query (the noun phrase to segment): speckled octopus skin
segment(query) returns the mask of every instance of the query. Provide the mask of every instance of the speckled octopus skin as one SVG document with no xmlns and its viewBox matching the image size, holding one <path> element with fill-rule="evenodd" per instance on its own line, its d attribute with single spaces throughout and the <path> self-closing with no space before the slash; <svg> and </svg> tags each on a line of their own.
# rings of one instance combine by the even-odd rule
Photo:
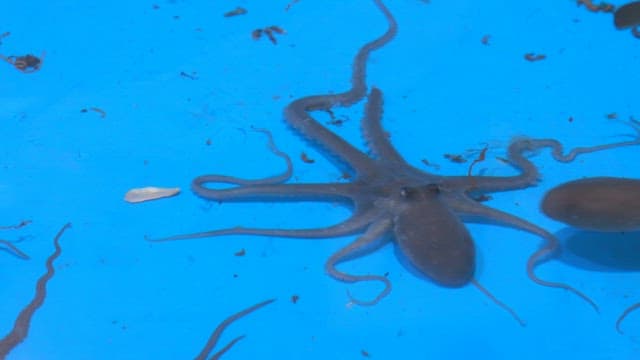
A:
<svg viewBox="0 0 640 360">
<path fill-rule="evenodd" d="M 522 230 L 540 236 L 545 242 L 527 261 L 527 273 L 532 280 L 541 285 L 570 290 L 596 306 L 588 297 L 568 285 L 544 280 L 535 275 L 534 268 L 557 250 L 558 243 L 554 235 L 532 223 L 474 200 L 474 196 L 494 192 L 521 189 L 536 185 L 539 176 L 538 169 L 523 154 L 543 148 L 551 148 L 553 157 L 558 161 L 569 162 L 580 154 L 640 143 L 637 138 L 631 141 L 575 149 L 563 156 L 560 142 L 550 139 L 516 138 L 508 147 L 509 162 L 521 172 L 515 176 L 442 176 L 429 173 L 410 165 L 393 146 L 381 125 L 383 98 L 381 90 L 373 86 L 367 94 L 366 65 L 370 53 L 390 42 L 397 32 L 396 20 L 380 0 L 375 3 L 386 18 L 389 27 L 382 36 L 364 45 L 355 56 L 352 69 L 351 88 L 343 93 L 313 95 L 294 100 L 284 109 L 284 116 L 291 128 L 335 160 L 346 165 L 352 175 L 350 182 L 311 183 L 286 183 L 293 171 L 290 158 L 274 146 L 269 134 L 271 150 L 287 162 L 287 170 L 282 174 L 259 180 L 248 180 L 222 175 L 205 175 L 194 178 L 191 189 L 200 197 L 214 201 L 310 201 L 341 202 L 353 208 L 353 215 L 343 222 L 324 228 L 292 229 L 236 227 L 148 240 L 153 241 L 167 241 L 228 235 L 251 235 L 319 239 L 360 234 L 354 241 L 336 252 L 326 261 L 325 268 L 329 275 L 343 282 L 380 281 L 386 286 L 378 296 L 370 300 L 350 299 L 356 304 L 373 305 L 391 292 L 391 283 L 385 276 L 349 274 L 336 269 L 338 263 L 367 253 L 385 241 L 394 241 L 410 264 L 437 284 L 449 287 L 459 287 L 475 281 L 475 246 L 463 221 L 474 220 L 489 221 Z M 365 153 L 330 130 L 309 114 L 313 111 L 350 106 L 366 97 L 365 114 L 361 123 L 362 133 L 369 151 Z M 236 187 L 214 190 L 207 184 L 226 183 Z"/>
</svg>

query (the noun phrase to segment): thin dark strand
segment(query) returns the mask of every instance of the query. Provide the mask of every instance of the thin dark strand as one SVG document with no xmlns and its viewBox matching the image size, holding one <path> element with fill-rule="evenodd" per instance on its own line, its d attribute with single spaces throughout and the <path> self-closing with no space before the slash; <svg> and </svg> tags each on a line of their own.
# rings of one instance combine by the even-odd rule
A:
<svg viewBox="0 0 640 360">
<path fill-rule="evenodd" d="M 350 303 L 361 306 L 373 306 L 379 303 L 384 298 L 390 294 L 392 290 L 392 282 L 384 276 L 380 275 L 350 275 L 337 271 L 329 274 L 343 282 L 354 283 L 364 281 L 378 281 L 383 282 L 384 288 L 376 297 L 371 300 L 361 300 L 354 297 L 351 293 L 349 289 L 346 290 Z"/>
<path fill-rule="evenodd" d="M 566 284 L 562 283 L 552 282 L 540 279 L 535 273 L 535 268 L 543 262 L 557 250 L 557 240 L 554 240 L 553 242 L 537 251 L 530 257 L 527 263 L 527 272 L 530 279 L 540 285 L 550 287 L 564 289 L 571 292 L 585 300 L 593 307 L 596 312 L 600 313 L 599 307 L 592 299 L 582 292 Z"/>
<path fill-rule="evenodd" d="M 219 351 L 212 355 L 209 360 L 217 360 L 229 350 L 239 341 L 245 338 L 247 336 L 243 335 L 242 335 L 237 337 L 232 340 Z"/>
<path fill-rule="evenodd" d="M 293 164 L 289 156 L 277 147 L 269 130 L 261 128 L 251 128 L 255 131 L 260 132 L 266 135 L 268 139 L 268 147 L 273 154 L 285 160 L 286 166 L 286 170 L 281 173 L 266 178 L 258 179 L 244 179 L 236 177 L 224 175 L 203 175 L 198 177 L 192 181 L 192 188 L 198 195 L 203 196 L 199 193 L 209 190 L 203 185 L 211 182 L 224 183 L 241 186 L 258 185 L 266 185 L 282 183 L 286 181 L 292 176 L 293 170 Z"/>
<path fill-rule="evenodd" d="M 367 227 L 378 214 L 376 208 L 368 211 L 357 213 L 340 223 L 322 228 L 294 229 L 274 229 L 237 227 L 221 229 L 189 234 L 182 234 L 161 238 L 151 238 L 145 235 L 145 240 L 151 242 L 161 242 L 201 238 L 231 235 L 242 235 L 273 236 L 290 238 L 309 239 L 324 239 L 328 238 L 352 235 L 359 232 Z"/>
<path fill-rule="evenodd" d="M 271 132 L 264 128 L 251 128 L 255 131 L 260 132 L 266 135 L 268 139 L 268 146 L 271 152 L 275 155 L 285 160 L 287 168 L 284 173 L 265 179 L 271 183 L 282 183 L 290 179 L 293 173 L 293 164 L 288 154 L 280 150 L 275 143 Z"/>
<path fill-rule="evenodd" d="M 293 173 L 293 164 L 289 156 L 278 148 L 273 139 L 271 132 L 266 129 L 258 128 L 251 128 L 255 131 L 264 133 L 268 138 L 268 145 L 271 152 L 277 156 L 283 158 L 286 163 L 286 168 L 282 173 L 260 179 L 244 179 L 231 176 L 214 174 L 198 176 L 192 181 L 191 188 L 194 193 L 203 198 L 211 200 L 221 200 L 225 198 L 235 198 L 234 194 L 251 193 L 259 194 L 262 191 L 273 191 L 287 185 L 283 183 L 290 179 Z M 209 183 L 224 183 L 238 186 L 236 188 L 226 189 L 211 189 L 205 185 Z M 308 196 L 313 196 L 313 193 Z"/>
<path fill-rule="evenodd" d="M 528 138 L 516 139 L 511 145 L 509 149 L 509 158 L 517 165 L 521 168 L 527 168 L 534 165 L 527 159 L 522 156 L 523 152 L 528 151 L 534 151 L 545 148 L 550 148 L 552 157 L 558 162 L 567 163 L 574 161 L 576 157 L 584 154 L 622 147 L 640 145 L 640 123 L 633 121 L 623 121 L 623 123 L 631 127 L 636 132 L 633 140 L 619 142 L 585 147 L 577 147 L 572 149 L 566 154 L 564 154 L 564 146 L 558 140 L 552 139 L 532 139 Z"/>
<path fill-rule="evenodd" d="M 586 147 L 578 147 L 573 149 L 566 155 L 562 155 L 562 145 L 556 141 L 551 145 L 552 149 L 552 155 L 554 159 L 560 162 L 572 162 L 578 155 L 621 147 L 629 146 L 640 145 L 640 124 L 636 121 L 623 121 L 623 123 L 628 125 L 633 128 L 636 132 L 634 140 L 620 142 Z"/>
<path fill-rule="evenodd" d="M 10 333 L 0 340 L 0 360 L 4 360 L 9 353 L 27 337 L 32 317 L 36 311 L 44 302 L 46 295 L 46 287 L 50 279 L 54 276 L 55 272 L 53 264 L 56 259 L 60 256 L 62 250 L 59 243 L 59 240 L 65 230 L 71 227 L 71 223 L 66 223 L 55 237 L 53 241 L 56 250 L 46 259 L 46 266 L 47 270 L 38 280 L 36 284 L 36 291 L 34 296 L 30 303 L 23 309 L 15 320 L 13 328 Z"/>
<path fill-rule="evenodd" d="M 510 313 L 513 318 L 523 327 L 524 327 L 528 324 L 510 307 L 503 302 L 498 299 L 475 279 L 470 280 L 472 284 L 497 305 L 505 310 Z"/>
<path fill-rule="evenodd" d="M 30 259 L 28 255 L 27 254 L 23 252 L 13 244 L 10 242 L 6 240 L 0 239 L 0 244 L 3 244 L 9 249 L 11 253 L 20 258 L 26 260 Z"/>
<path fill-rule="evenodd" d="M 229 325 L 241 318 L 271 303 L 277 299 L 269 299 L 245 309 L 228 317 L 218 325 L 199 354 L 195 358 L 195 360 L 205 360 L 216 345 L 220 337 Z M 215 358 L 219 358 L 223 353 L 227 351 L 238 341 L 244 337 L 243 336 L 236 338 L 219 352 L 213 355 Z"/>
<path fill-rule="evenodd" d="M 328 237 L 336 237 L 341 236 L 342 232 L 332 233 L 327 232 L 325 228 L 309 229 L 276 229 L 254 228 L 239 227 L 228 228 L 187 234 L 182 234 L 160 238 L 152 238 L 145 236 L 145 240 L 151 242 L 164 242 L 196 239 L 214 237 L 234 235 L 272 236 L 282 237 L 314 239 L 325 239 Z M 339 225 L 334 226 L 334 228 L 339 229 Z"/>
<path fill-rule="evenodd" d="M 21 228 L 25 226 L 26 226 L 32 222 L 31 220 L 23 220 L 18 224 L 6 226 L 0 226 L 0 230 L 17 229 Z"/>
<path fill-rule="evenodd" d="M 540 174 L 536 165 L 524 155 L 526 153 L 535 151 L 550 147 L 552 157 L 557 161 L 564 163 L 568 163 L 573 161 L 580 155 L 621 147 L 640 145 L 640 123 L 636 121 L 622 121 L 622 123 L 629 126 L 635 131 L 634 140 L 584 147 L 573 148 L 565 156 L 563 145 L 558 141 L 554 139 L 534 139 L 526 137 L 517 137 L 513 139 L 507 150 L 508 158 L 510 164 L 520 170 L 520 174 L 514 176 L 502 177 L 487 177 L 483 176 L 463 177 L 456 178 L 457 183 L 465 183 L 469 191 L 473 190 L 483 192 L 505 191 L 530 187 L 536 185 L 540 179 Z M 447 181 L 453 185 L 452 177 L 449 177 Z M 455 186 L 463 186 L 461 184 Z"/>
<path fill-rule="evenodd" d="M 616 323 L 616 329 L 620 334 L 624 334 L 624 333 L 621 328 L 622 321 L 632 312 L 639 308 L 640 308 L 640 303 L 636 303 L 626 309 L 620 316 L 617 320 Z"/>
</svg>

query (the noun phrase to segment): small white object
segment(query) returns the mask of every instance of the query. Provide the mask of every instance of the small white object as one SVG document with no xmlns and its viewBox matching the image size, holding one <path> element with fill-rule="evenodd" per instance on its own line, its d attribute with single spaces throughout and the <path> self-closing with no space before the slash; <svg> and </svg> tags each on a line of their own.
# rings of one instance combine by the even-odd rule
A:
<svg viewBox="0 0 640 360">
<path fill-rule="evenodd" d="M 141 188 L 135 188 L 128 191 L 125 195 L 124 200 L 130 203 L 137 203 L 147 201 L 155 200 L 174 196 L 180 193 L 180 188 L 170 188 L 148 187 Z"/>
</svg>

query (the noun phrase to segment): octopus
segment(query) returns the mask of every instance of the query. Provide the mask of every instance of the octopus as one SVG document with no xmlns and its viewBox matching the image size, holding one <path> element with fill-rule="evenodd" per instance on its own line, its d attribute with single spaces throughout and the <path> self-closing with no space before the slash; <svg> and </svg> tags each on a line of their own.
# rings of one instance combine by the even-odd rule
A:
<svg viewBox="0 0 640 360">
<path fill-rule="evenodd" d="M 614 13 L 614 23 L 615 27 L 619 30 L 631 28 L 631 31 L 634 37 L 640 38 L 640 32 L 639 28 L 640 24 L 640 1 L 636 1 L 634 2 L 628 3 L 616 9 Z"/>
<path fill-rule="evenodd" d="M 232 235 L 245 235 L 311 239 L 322 239 L 357 235 L 355 240 L 338 250 L 327 259 L 324 266 L 326 272 L 335 279 L 349 284 L 367 281 L 380 282 L 384 287 L 373 299 L 357 299 L 347 291 L 351 303 L 366 306 L 375 304 L 391 293 L 392 283 L 386 276 L 370 274 L 350 274 L 338 269 L 336 265 L 368 253 L 388 242 L 395 243 L 408 264 L 437 285 L 456 288 L 472 284 L 523 323 L 510 309 L 496 299 L 475 280 L 476 250 L 472 237 L 464 222 L 478 220 L 489 221 L 538 235 L 544 242 L 527 260 L 526 269 L 528 277 L 539 285 L 567 290 L 583 298 L 597 310 L 597 305 L 583 293 L 567 284 L 541 279 L 535 273 L 536 266 L 553 256 L 559 245 L 557 238 L 546 230 L 526 220 L 473 200 L 486 193 L 522 189 L 536 185 L 540 176 L 538 168 L 524 155 L 548 147 L 556 161 L 568 162 L 585 153 L 640 144 L 640 125 L 629 122 L 637 134 L 633 140 L 574 149 L 563 155 L 563 145 L 555 139 L 514 138 L 507 149 L 509 163 L 520 171 L 515 176 L 443 176 L 424 171 L 408 163 L 393 145 L 382 126 L 383 92 L 374 86 L 367 92 L 366 67 L 369 54 L 393 40 L 398 27 L 394 17 L 380 0 L 373 1 L 385 17 L 388 27 L 384 34 L 361 47 L 353 60 L 350 89 L 341 93 L 318 94 L 295 99 L 284 108 L 284 118 L 292 129 L 350 173 L 349 182 L 289 183 L 293 169 L 289 157 L 275 146 L 270 133 L 266 132 L 272 152 L 287 163 L 286 171 L 263 179 L 247 179 L 215 174 L 198 176 L 191 182 L 192 191 L 201 198 L 217 202 L 238 201 L 319 201 L 344 204 L 352 209 L 352 215 L 339 223 L 324 227 L 298 229 L 238 227 L 216 229 L 209 231 L 158 238 L 147 238 L 148 241 L 157 242 Z M 367 98 L 360 128 L 369 152 L 365 152 L 330 130 L 312 116 L 311 111 L 328 111 L 337 106 L 348 107 Z M 210 186 L 222 183 L 233 187 L 221 189 Z"/>
<path fill-rule="evenodd" d="M 640 180 L 635 179 L 611 177 L 591 177 L 564 183 L 554 188 L 545 194 L 541 206 L 542 211 L 551 218 L 581 229 L 594 231 L 609 232 L 636 231 L 640 230 Z"/>
<path fill-rule="evenodd" d="M 640 25 L 640 1 L 636 1 L 634 2 L 628 3 L 616 9 L 614 13 L 614 24 L 617 29 L 624 29 L 634 27 Z"/>
<path fill-rule="evenodd" d="M 547 192 L 541 204 L 542 211 L 549 217 L 579 229 L 602 232 L 617 232 L 640 231 L 640 180 L 636 179 L 611 177 L 593 177 L 568 182 L 560 185 Z M 627 308 L 619 317 L 616 322 L 616 328 L 619 333 L 623 333 L 621 326 L 623 320 L 632 312 L 640 307 L 640 302 Z"/>
<path fill-rule="evenodd" d="M 223 332 L 229 325 L 251 313 L 275 301 L 275 299 L 269 299 L 242 310 L 228 317 L 219 324 L 213 332 L 205 345 L 199 354 L 194 358 L 197 360 L 207 360 L 205 359 L 217 360 L 235 345 L 239 341 L 243 339 L 246 335 L 241 335 L 233 339 L 219 351 L 210 356 L 209 355 L 214 348 Z"/>
</svg>

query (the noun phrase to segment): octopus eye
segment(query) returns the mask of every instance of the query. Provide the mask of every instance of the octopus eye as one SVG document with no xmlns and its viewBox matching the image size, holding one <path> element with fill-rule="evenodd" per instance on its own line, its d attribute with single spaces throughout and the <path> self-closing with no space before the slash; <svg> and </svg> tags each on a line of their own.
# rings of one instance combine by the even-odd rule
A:
<svg viewBox="0 0 640 360">
<path fill-rule="evenodd" d="M 407 199 L 411 198 L 415 193 L 416 192 L 414 188 L 410 187 L 402 187 L 400 190 L 400 196 Z"/>
</svg>

